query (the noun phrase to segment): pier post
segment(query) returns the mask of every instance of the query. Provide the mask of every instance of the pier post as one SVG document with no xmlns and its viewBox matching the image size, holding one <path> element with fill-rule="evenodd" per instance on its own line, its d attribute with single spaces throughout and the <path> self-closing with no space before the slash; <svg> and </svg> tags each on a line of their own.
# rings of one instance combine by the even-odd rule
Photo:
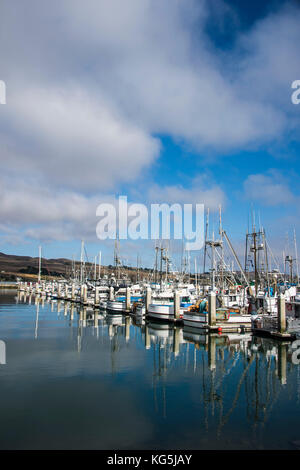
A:
<svg viewBox="0 0 300 470">
<path fill-rule="evenodd" d="M 216 325 L 216 293 L 213 291 L 212 290 L 209 294 L 208 310 L 208 320 L 209 326 L 213 327 L 214 326 Z"/>
<path fill-rule="evenodd" d="M 111 286 L 109 290 L 109 301 L 113 301 L 114 299 L 114 288 Z"/>
<path fill-rule="evenodd" d="M 65 296 L 64 296 L 66 301 L 67 299 L 68 301 L 68 289 L 69 291 L 68 286 L 69 285 L 65 284 Z"/>
<path fill-rule="evenodd" d="M 131 309 L 131 291 L 130 287 L 127 287 L 126 290 L 126 312 L 129 312 Z"/>
<path fill-rule="evenodd" d="M 146 299 L 145 308 L 146 312 L 145 312 L 147 315 L 149 308 L 150 303 L 151 305 L 152 296 L 152 292 L 151 288 L 148 287 L 146 291 Z"/>
<path fill-rule="evenodd" d="M 95 298 L 94 303 L 95 307 L 99 307 L 100 303 L 100 289 L 99 287 L 95 287 Z"/>
<path fill-rule="evenodd" d="M 174 296 L 174 318 L 175 320 L 179 320 L 180 318 L 180 296 L 178 291 L 175 291 Z"/>
<path fill-rule="evenodd" d="M 81 301 L 83 304 L 87 304 L 87 287 L 88 286 L 84 285 L 82 287 L 82 296 Z"/>
<path fill-rule="evenodd" d="M 277 304 L 278 316 L 278 331 L 281 335 L 282 334 L 286 333 L 286 311 L 285 296 L 282 294 L 280 294 L 278 298 Z"/>
</svg>

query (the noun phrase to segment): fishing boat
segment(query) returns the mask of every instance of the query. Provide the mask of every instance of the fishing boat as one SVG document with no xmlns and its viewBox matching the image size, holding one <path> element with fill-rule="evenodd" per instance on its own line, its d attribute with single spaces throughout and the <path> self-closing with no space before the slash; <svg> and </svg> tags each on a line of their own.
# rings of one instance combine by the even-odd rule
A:
<svg viewBox="0 0 300 470">
<path fill-rule="evenodd" d="M 147 315 L 154 320 L 165 321 L 175 321 L 174 314 L 174 292 L 163 292 L 158 294 L 155 300 L 149 306 Z M 185 309 L 193 304 L 193 300 L 189 294 L 185 291 L 179 293 L 180 297 L 180 304 L 179 319 L 183 319 L 183 314 Z"/>
<path fill-rule="evenodd" d="M 117 313 L 126 312 L 126 297 L 124 296 L 116 297 L 116 299 L 114 300 L 108 300 L 106 304 L 106 310 L 112 313 L 115 312 Z M 132 307 L 135 302 L 139 302 L 142 300 L 142 296 L 131 296 L 130 299 L 130 308 L 133 308 Z"/>
<path fill-rule="evenodd" d="M 223 307 L 216 309 L 216 327 L 243 327 L 248 326 L 250 329 L 254 315 L 245 313 L 245 309 L 240 307 Z M 208 303 L 206 299 L 202 299 L 184 311 L 183 318 L 184 326 L 189 326 L 195 328 L 200 328 L 205 329 L 209 326 L 208 317 Z"/>
</svg>

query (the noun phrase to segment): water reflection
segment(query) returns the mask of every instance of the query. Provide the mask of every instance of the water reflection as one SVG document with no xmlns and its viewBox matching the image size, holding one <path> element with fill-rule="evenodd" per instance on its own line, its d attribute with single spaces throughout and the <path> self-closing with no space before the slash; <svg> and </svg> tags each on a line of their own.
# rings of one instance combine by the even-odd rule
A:
<svg viewBox="0 0 300 470">
<path fill-rule="evenodd" d="M 94 385 L 95 376 L 107 381 L 119 400 L 123 400 L 119 389 L 120 383 L 132 399 L 131 412 L 147 422 L 147 437 L 132 437 L 131 447 L 174 448 L 292 448 L 299 439 L 298 428 L 300 413 L 300 380 L 299 367 L 293 360 L 294 349 L 291 343 L 280 343 L 246 334 L 205 335 L 194 329 L 147 321 L 134 317 L 107 313 L 67 302 L 28 297 L 22 293 L 15 300 L 18 308 L 14 317 L 14 328 L 22 329 L 25 320 L 19 315 L 22 308 L 30 308 L 24 332 L 25 339 L 31 338 L 43 348 L 46 340 L 55 336 L 55 346 L 60 351 L 61 369 L 50 366 L 50 351 L 48 368 L 43 364 L 43 371 L 47 370 L 47 374 L 67 379 L 66 370 L 72 370 L 72 376 L 89 378 Z M 124 448 L 122 437 L 118 433 L 120 422 L 114 421 L 105 425 L 112 428 L 115 434 L 114 448 Z M 105 397 L 101 395 L 93 405 L 102 409 L 112 406 L 109 393 Z M 41 372 L 34 357 L 31 367 L 32 373 L 38 376 Z M 132 418 L 124 408 L 122 412 L 128 423 Z M 90 444 L 83 439 L 83 447 L 90 448 Z M 103 448 L 109 446 L 104 437 Z M 63 389 L 59 400 L 65 399 Z M 12 330 L 7 327 L 8 338 Z M 32 330 L 28 327 L 32 319 Z"/>
</svg>

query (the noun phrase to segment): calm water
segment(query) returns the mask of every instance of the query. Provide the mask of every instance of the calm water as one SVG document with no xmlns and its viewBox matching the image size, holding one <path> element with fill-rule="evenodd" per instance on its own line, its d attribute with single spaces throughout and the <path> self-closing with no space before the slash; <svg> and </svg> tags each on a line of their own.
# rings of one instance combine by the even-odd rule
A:
<svg viewBox="0 0 300 470">
<path fill-rule="evenodd" d="M 135 325 L 130 317 L 99 315 L 97 327 L 92 315 L 58 302 L 36 304 L 35 299 L 16 298 L 15 293 L 0 295 L 0 339 L 6 343 L 6 364 L 0 365 L 0 448 L 5 449 L 148 449 L 294 449 L 300 446 L 300 366 L 293 363 L 291 346 L 279 346 L 274 342 L 245 335 L 206 337 L 181 328 L 155 324 Z"/>
</svg>

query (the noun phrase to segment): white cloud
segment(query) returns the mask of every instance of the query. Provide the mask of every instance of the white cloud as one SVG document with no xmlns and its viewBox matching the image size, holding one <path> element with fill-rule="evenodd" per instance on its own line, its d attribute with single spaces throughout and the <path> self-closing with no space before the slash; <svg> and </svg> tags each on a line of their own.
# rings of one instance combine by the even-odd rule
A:
<svg viewBox="0 0 300 470">
<path fill-rule="evenodd" d="M 283 204 L 289 204 L 295 201 L 295 197 L 290 190 L 285 178 L 279 173 L 271 170 L 266 174 L 253 174 L 248 176 L 244 183 L 244 188 L 245 196 L 252 201 L 258 201 L 266 206 L 275 206 Z"/>
<path fill-rule="evenodd" d="M 11 0 L 4 0 L 1 7 L 0 32 L 1 78 L 7 83 L 7 105 L 0 108 L 1 173 L 2 177 L 0 215 L 2 223 L 22 225 L 39 224 L 39 228 L 27 227 L 28 236 L 67 238 L 89 233 L 99 194 L 117 189 L 124 183 L 136 184 L 159 155 L 160 147 L 156 134 L 167 134 L 196 148 L 219 154 L 280 139 L 285 132 L 299 128 L 299 114 L 290 101 L 290 83 L 298 77 L 299 11 L 288 7 L 262 20 L 249 31 L 237 36 L 233 49 L 226 53 L 216 50 L 205 33 L 205 25 L 210 11 L 207 1 L 190 0 L 166 2 L 158 0 L 54 0 L 47 6 L 34 0 L 16 4 Z M 148 172 L 149 199 L 158 201 L 203 202 L 212 208 L 225 203 L 226 196 L 221 188 L 202 179 L 194 181 L 189 189 L 176 182 L 163 188 L 151 184 Z M 245 184 L 246 197 L 272 205 L 290 202 L 293 197 L 285 182 L 268 175 L 250 175 Z"/>
<path fill-rule="evenodd" d="M 68 89 L 38 89 L 29 87 L 19 91 L 13 98 L 6 117 L 6 125 L 8 129 L 8 136 L 3 149 L 6 167 L 21 169 L 23 174 L 42 176 L 53 184 L 92 190 L 109 189 L 117 183 L 133 181 L 144 167 L 150 164 L 159 153 L 159 144 L 157 140 L 147 135 L 140 129 L 124 119 L 103 99 L 93 100 L 92 96 L 80 89 L 75 89 L 70 86 Z M 14 138 L 18 133 L 18 140 Z"/>
<path fill-rule="evenodd" d="M 148 199 L 149 203 L 179 203 L 184 204 L 189 203 L 194 205 L 197 204 L 203 204 L 213 210 L 218 209 L 219 205 L 225 206 L 226 202 L 226 196 L 222 189 L 214 183 L 209 183 L 205 177 L 198 176 L 192 180 L 188 188 L 184 187 L 180 184 L 176 185 L 168 185 L 164 187 L 156 185 L 153 185 L 148 192 Z"/>
</svg>

